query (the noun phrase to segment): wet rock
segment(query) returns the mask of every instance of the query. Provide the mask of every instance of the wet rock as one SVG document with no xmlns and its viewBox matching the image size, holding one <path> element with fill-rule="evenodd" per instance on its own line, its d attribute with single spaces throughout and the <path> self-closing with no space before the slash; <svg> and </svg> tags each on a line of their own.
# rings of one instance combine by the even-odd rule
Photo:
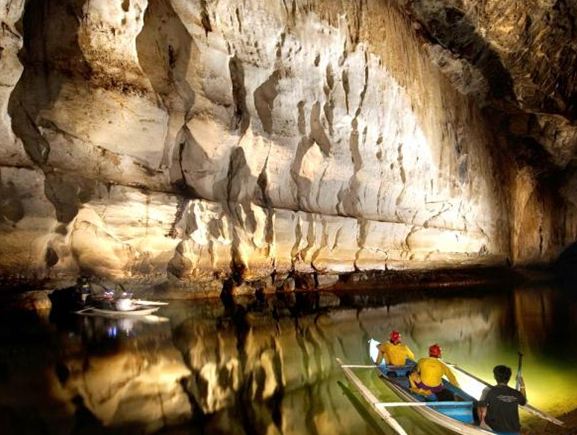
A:
<svg viewBox="0 0 577 435">
<path fill-rule="evenodd" d="M 283 281 L 279 288 L 282 291 L 286 292 L 290 292 L 294 291 L 296 287 L 295 281 L 291 276 Z"/>
<path fill-rule="evenodd" d="M 333 274 L 317 274 L 316 278 L 317 284 L 317 288 L 322 289 L 331 287 L 339 281 L 339 275 Z"/>
<path fill-rule="evenodd" d="M 232 295 L 235 296 L 240 296 L 251 295 L 255 293 L 255 287 L 249 283 L 241 283 L 243 284 L 235 285 L 232 290 Z"/>
</svg>

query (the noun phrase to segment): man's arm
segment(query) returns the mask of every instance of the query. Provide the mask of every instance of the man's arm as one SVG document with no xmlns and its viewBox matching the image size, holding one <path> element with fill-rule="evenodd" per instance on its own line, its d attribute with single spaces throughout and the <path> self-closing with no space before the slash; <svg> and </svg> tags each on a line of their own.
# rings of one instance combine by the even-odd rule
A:
<svg viewBox="0 0 577 435">
<path fill-rule="evenodd" d="M 450 383 L 458 387 L 459 385 L 458 381 L 457 380 L 451 369 L 444 364 L 443 365 L 444 369 L 444 373 L 447 377 L 449 379 Z"/>
<path fill-rule="evenodd" d="M 479 400 L 477 410 L 479 418 L 481 424 L 483 424 L 487 413 L 487 397 L 490 391 L 490 387 L 486 387 L 482 392 L 481 396 Z"/>
<path fill-rule="evenodd" d="M 413 360 L 415 360 L 415 357 L 413 352 L 412 352 L 408 346 L 406 346 L 407 354 L 407 358 Z"/>
<path fill-rule="evenodd" d="M 480 423 L 484 423 L 487 411 L 487 407 L 480 404 L 477 408 L 477 411 Z"/>
<path fill-rule="evenodd" d="M 525 385 L 524 380 L 522 376 L 517 377 L 517 381 L 519 385 L 519 391 L 523 397 L 522 396 L 523 400 L 521 402 L 520 400 L 520 405 L 525 405 L 527 402 L 527 398 Z"/>
<path fill-rule="evenodd" d="M 387 362 L 385 356 L 385 355 L 382 343 L 377 348 L 379 352 L 378 353 L 377 359 L 376 362 L 377 366 L 378 364 L 379 366 L 384 359 L 385 365 Z"/>
</svg>

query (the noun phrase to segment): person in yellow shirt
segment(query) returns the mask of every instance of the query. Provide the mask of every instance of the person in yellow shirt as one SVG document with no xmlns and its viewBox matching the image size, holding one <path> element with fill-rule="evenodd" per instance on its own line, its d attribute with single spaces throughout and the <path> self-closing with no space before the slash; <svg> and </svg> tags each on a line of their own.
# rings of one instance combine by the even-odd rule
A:
<svg viewBox="0 0 577 435">
<path fill-rule="evenodd" d="M 406 344 L 401 342 L 401 335 L 398 331 L 394 330 L 390 334 L 389 342 L 379 344 L 378 348 L 379 352 L 376 362 L 378 366 L 384 358 L 387 365 L 396 366 L 401 366 L 405 365 L 407 359 L 414 360 L 415 357 L 413 353 Z"/>
<path fill-rule="evenodd" d="M 429 347 L 429 357 L 421 358 L 418 362 L 415 370 L 410 374 L 409 378 L 411 386 L 411 390 L 416 393 L 427 396 L 435 394 L 438 400 L 454 400 L 453 394 L 449 391 L 445 390 L 442 382 L 443 376 L 447 377 L 450 383 L 458 387 L 459 385 L 457 380 L 451 369 L 444 364 L 439 358 L 441 357 L 441 349 L 438 344 L 434 344 Z"/>
</svg>

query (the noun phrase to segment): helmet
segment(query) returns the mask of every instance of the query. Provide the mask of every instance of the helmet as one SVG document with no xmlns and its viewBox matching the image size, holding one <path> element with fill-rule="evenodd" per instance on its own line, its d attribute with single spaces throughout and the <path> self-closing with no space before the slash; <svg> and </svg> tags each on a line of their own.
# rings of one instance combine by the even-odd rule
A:
<svg viewBox="0 0 577 435">
<path fill-rule="evenodd" d="M 441 348 L 438 344 L 434 344 L 429 347 L 429 356 L 439 358 L 441 357 Z"/>
<path fill-rule="evenodd" d="M 394 330 L 390 332 L 390 342 L 395 343 L 400 342 L 401 336 L 401 335 L 398 331 Z"/>
</svg>

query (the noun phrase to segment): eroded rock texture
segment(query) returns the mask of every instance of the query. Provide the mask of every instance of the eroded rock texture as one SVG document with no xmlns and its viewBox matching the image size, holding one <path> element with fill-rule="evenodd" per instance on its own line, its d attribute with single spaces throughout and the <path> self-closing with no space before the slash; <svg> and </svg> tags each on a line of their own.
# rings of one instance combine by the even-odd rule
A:
<svg viewBox="0 0 577 435">
<path fill-rule="evenodd" d="M 417 269 L 476 264 L 531 263 L 551 260 L 576 233 L 572 193 L 560 199 L 558 182 L 544 183 L 533 166 L 508 154 L 510 136 L 494 134 L 494 123 L 478 107 L 487 100 L 515 105 L 508 96 L 514 91 L 526 96 L 517 111 L 528 113 L 545 101 L 547 74 L 535 75 L 535 92 L 530 93 L 521 78 L 524 66 L 495 50 L 497 30 L 477 39 L 489 65 L 485 69 L 430 42 L 410 21 L 431 23 L 439 7 L 378 1 L 277 1 L 255 2 L 167 0 L 2 1 L 2 108 L 0 160 L 0 268 L 2 276 L 14 278 L 60 278 L 86 273 L 115 278 L 205 283 L 210 292 L 215 279 L 231 275 L 251 281 L 292 272 L 336 273 L 373 269 Z M 558 146 L 566 155 L 572 133 L 556 134 L 559 125 L 572 124 L 570 103 L 553 95 L 558 110 L 539 120 L 552 141 L 542 143 L 548 151 Z M 518 50 L 542 47 L 517 38 Z M 511 127 L 525 128 L 524 120 L 510 116 Z M 509 85 L 502 93 L 500 77 Z M 495 14 L 509 14 L 494 6 Z M 510 41 L 502 41 L 504 54 Z"/>
<path fill-rule="evenodd" d="M 411 16 L 430 56 L 460 92 L 474 97 L 493 121 L 492 125 L 498 137 L 499 147 L 510 151 L 512 169 L 507 182 L 511 189 L 512 206 L 511 239 L 512 258 L 522 261 L 535 262 L 558 254 L 558 245 L 566 245 L 575 239 L 575 190 L 570 187 L 575 185 L 575 153 L 577 145 L 577 132 L 576 119 L 577 97 L 575 76 L 577 69 L 577 48 L 575 36 L 577 9 L 573 1 L 457 1 L 451 0 L 410 2 L 405 0 L 397 0 L 398 4 Z"/>
</svg>

